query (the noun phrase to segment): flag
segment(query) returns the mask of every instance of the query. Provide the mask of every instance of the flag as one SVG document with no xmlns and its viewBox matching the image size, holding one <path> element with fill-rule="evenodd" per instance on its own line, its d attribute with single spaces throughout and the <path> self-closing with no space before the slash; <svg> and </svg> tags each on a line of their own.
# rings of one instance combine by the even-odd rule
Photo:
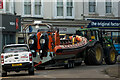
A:
<svg viewBox="0 0 120 80">
<path fill-rule="evenodd" d="M 33 28 L 32 30 L 32 26 L 29 26 L 29 32 L 32 32 Z"/>
</svg>

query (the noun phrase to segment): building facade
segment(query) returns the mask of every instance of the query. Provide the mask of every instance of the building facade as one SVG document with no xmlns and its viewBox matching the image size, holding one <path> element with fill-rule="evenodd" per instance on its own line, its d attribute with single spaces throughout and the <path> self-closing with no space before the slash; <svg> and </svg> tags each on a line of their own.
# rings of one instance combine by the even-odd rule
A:
<svg viewBox="0 0 120 80">
<path fill-rule="evenodd" d="M 16 0 L 4 0 L 3 3 L 4 5 L 2 10 L 0 11 L 4 13 L 9 12 L 12 14 L 21 15 L 22 19 L 22 28 L 24 28 L 25 24 L 30 24 L 34 22 L 35 20 L 39 20 L 43 22 L 44 23 L 49 23 L 53 24 L 53 26 L 61 28 L 60 31 L 61 29 L 60 33 L 73 34 L 75 34 L 75 30 L 80 28 L 81 26 L 86 27 L 90 26 L 90 24 L 94 21 L 98 20 L 98 21 L 102 22 L 101 24 L 105 23 L 106 21 L 104 20 L 107 20 L 107 22 L 111 22 L 112 19 L 117 25 L 116 27 L 120 26 L 119 25 L 120 14 L 119 2 L 120 0 L 84 0 Z M 24 36 L 23 36 L 22 32 L 20 35 L 17 35 L 16 41 L 24 42 L 23 41 L 25 40 L 22 40 Z M 36 29 L 33 29 L 33 32 L 36 32 Z M 29 33 L 29 29 L 28 28 L 27 33 Z M 108 27 L 112 27 L 114 26 L 110 26 Z M 5 2 L 7 1 L 8 3 Z M 8 6 L 9 4 L 9 8 Z M 103 27 L 105 27 L 104 25 Z M 25 31 L 21 31 L 23 32 Z M 12 3 L 9 3 L 10 2 Z"/>
<path fill-rule="evenodd" d="M 120 16 L 118 15 L 119 7 L 118 9 L 119 5 L 119 2 L 116 0 L 101 0 L 103 1 L 97 0 L 85 0 L 81 1 L 75 0 L 46 0 L 17 0 L 17 2 L 15 4 L 15 11 L 17 14 L 22 16 L 23 17 L 34 17 L 46 19 L 69 19 L 80 20 L 84 18 L 82 17 L 92 17 L 90 16 L 98 18 L 99 17 L 103 18 L 104 17 L 115 17 L 113 18 Z"/>
</svg>

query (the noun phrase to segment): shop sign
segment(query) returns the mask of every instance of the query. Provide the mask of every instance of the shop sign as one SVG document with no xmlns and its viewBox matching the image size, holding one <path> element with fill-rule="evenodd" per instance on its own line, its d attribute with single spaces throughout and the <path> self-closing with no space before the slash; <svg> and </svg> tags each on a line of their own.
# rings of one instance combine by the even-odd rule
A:
<svg viewBox="0 0 120 80">
<path fill-rule="evenodd" d="M 16 30 L 19 29 L 19 24 L 18 26 L 19 21 L 17 17 L 16 20 Z"/>
<path fill-rule="evenodd" d="M 21 30 L 20 26 L 21 28 L 21 24 L 20 17 L 18 16 L 10 15 L 6 14 L 2 14 L 2 16 L 0 18 L 2 17 L 2 27 L 3 25 L 6 29 L 2 31 L 16 32 L 20 31 Z"/>
<path fill-rule="evenodd" d="M 107 28 L 116 28 L 120 27 L 120 20 L 103 20 L 91 19 L 87 19 L 91 21 L 91 22 L 88 26 L 88 28 L 95 27 L 105 28 L 103 27 Z"/>
<path fill-rule="evenodd" d="M 59 28 L 59 31 L 67 31 L 67 28 Z"/>
<path fill-rule="evenodd" d="M 3 9 L 3 0 L 0 0 L 0 9 Z"/>
<path fill-rule="evenodd" d="M 12 26 L 15 26 L 15 22 L 10 22 L 11 27 Z"/>
</svg>

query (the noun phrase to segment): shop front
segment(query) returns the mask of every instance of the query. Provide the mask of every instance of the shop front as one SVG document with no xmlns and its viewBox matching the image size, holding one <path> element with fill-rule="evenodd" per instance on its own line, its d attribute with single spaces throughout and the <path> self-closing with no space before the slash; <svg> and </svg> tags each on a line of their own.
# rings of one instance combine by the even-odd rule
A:
<svg viewBox="0 0 120 80">
<path fill-rule="evenodd" d="M 0 28 L 0 38 L 1 40 L 0 41 L 1 45 L 0 43 L 1 48 L 0 46 L 0 53 L 2 51 L 2 47 L 5 45 L 9 44 L 13 44 L 16 43 L 16 33 L 20 31 L 21 29 L 21 20 L 20 16 L 10 15 L 4 14 L 0 14 L 0 20 L 1 18 L 0 25 L 1 23 Z"/>
</svg>

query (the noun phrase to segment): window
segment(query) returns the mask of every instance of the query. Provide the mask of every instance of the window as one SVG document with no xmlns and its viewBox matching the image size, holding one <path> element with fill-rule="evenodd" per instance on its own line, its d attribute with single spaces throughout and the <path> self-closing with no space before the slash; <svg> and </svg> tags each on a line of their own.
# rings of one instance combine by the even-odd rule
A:
<svg viewBox="0 0 120 80">
<path fill-rule="evenodd" d="M 9 12 L 10 10 L 10 0 L 6 0 L 6 11 Z"/>
<path fill-rule="evenodd" d="M 59 18 L 73 18 L 73 14 L 74 16 L 73 11 L 74 7 L 73 3 L 74 5 L 73 0 L 57 0 L 57 6 L 55 12 L 56 10 L 56 17 Z"/>
<path fill-rule="evenodd" d="M 89 5 L 89 12 L 95 12 L 96 10 L 96 4 L 95 0 L 90 0 Z"/>
<path fill-rule="evenodd" d="M 18 44 L 24 44 L 25 42 L 24 41 L 24 37 L 18 37 Z"/>
<path fill-rule="evenodd" d="M 72 10 L 73 6 L 72 0 L 67 0 L 67 16 L 72 16 L 72 12 L 73 8 Z"/>
<path fill-rule="evenodd" d="M 6 46 L 3 51 L 5 53 L 9 53 L 20 52 L 24 52 L 29 51 L 27 46 L 25 45 L 21 45 L 23 46 L 8 46 L 10 47 Z"/>
<path fill-rule="evenodd" d="M 3 34 L 3 38 L 2 43 L 3 46 L 9 44 L 14 44 L 15 42 L 15 35 L 13 34 L 8 33 L 10 34 Z"/>
<path fill-rule="evenodd" d="M 14 14 L 14 9 L 15 11 L 14 6 L 14 0 L 4 0 L 6 1 L 2 0 L 3 2 L 4 4 L 5 2 L 5 6 L 3 5 L 6 13 L 9 13 Z"/>
<path fill-rule="evenodd" d="M 63 16 L 63 1 L 61 0 L 57 0 L 57 16 Z"/>
<path fill-rule="evenodd" d="M 109 0 L 110 1 L 106 1 L 106 13 L 111 13 L 112 7 L 112 2 Z"/>
<path fill-rule="evenodd" d="M 31 15 L 31 0 L 26 0 L 24 3 L 24 14 L 27 15 Z"/>
<path fill-rule="evenodd" d="M 24 5 L 24 9 L 23 14 L 22 16 L 27 17 L 42 17 L 42 12 L 43 8 L 42 10 L 43 6 L 42 8 L 43 1 L 42 3 L 43 0 L 24 0 L 24 4 L 22 5 Z"/>
<path fill-rule="evenodd" d="M 41 0 L 35 0 L 35 15 L 41 15 Z"/>
</svg>

